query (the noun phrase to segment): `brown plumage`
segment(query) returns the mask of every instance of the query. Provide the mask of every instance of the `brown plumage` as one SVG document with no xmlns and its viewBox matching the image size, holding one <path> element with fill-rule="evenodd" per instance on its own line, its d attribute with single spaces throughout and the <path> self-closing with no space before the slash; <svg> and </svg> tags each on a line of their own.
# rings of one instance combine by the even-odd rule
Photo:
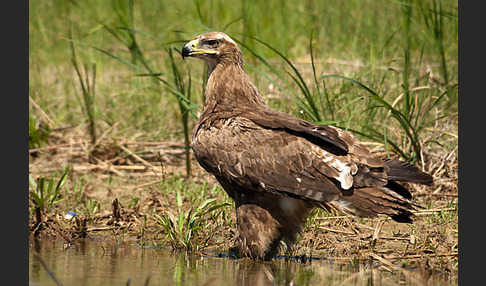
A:
<svg viewBox="0 0 486 286">
<path fill-rule="evenodd" d="M 396 160 L 383 160 L 374 156 L 348 132 L 332 126 L 319 125 L 270 109 L 264 102 L 258 91 L 244 71 L 241 51 L 235 42 L 223 32 L 204 33 L 185 45 L 182 51 L 183 57 L 196 57 L 205 60 L 209 68 L 209 77 L 205 93 L 205 101 L 203 111 L 193 131 L 192 146 L 196 159 L 204 169 L 213 174 L 231 198 L 235 201 L 238 235 L 236 248 L 239 255 L 267 260 L 277 254 L 280 241 L 284 240 L 288 245 L 292 245 L 312 209 L 318 207 L 329 209 L 334 208 L 363 217 L 372 217 L 383 213 L 400 222 L 411 222 L 413 206 L 410 191 L 395 181 L 402 181 L 423 184 L 432 184 L 432 177 L 407 163 Z"/>
</svg>

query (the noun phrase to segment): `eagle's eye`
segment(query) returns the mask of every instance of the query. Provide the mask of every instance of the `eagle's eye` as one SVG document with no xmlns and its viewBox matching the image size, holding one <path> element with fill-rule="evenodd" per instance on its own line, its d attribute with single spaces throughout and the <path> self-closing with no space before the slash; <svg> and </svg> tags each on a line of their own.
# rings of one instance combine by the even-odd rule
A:
<svg viewBox="0 0 486 286">
<path fill-rule="evenodd" d="M 219 44 L 219 40 L 208 40 L 204 42 L 206 43 L 205 44 L 212 47 L 217 47 Z"/>
</svg>

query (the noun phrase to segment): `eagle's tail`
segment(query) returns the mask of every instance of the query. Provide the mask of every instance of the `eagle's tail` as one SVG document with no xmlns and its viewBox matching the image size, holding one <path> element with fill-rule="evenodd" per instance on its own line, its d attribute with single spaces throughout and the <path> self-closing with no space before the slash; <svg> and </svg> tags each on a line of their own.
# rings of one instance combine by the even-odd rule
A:
<svg viewBox="0 0 486 286">
<path fill-rule="evenodd" d="M 334 206 L 346 213 L 362 217 L 374 217 L 380 214 L 384 214 L 390 216 L 394 221 L 401 222 L 411 223 L 413 215 L 412 210 L 415 210 L 415 206 L 411 201 L 399 194 L 385 187 L 366 187 L 362 188 L 354 189 L 351 194 L 344 195 L 338 200 L 331 203 Z"/>
<path fill-rule="evenodd" d="M 421 171 L 415 166 L 403 161 L 392 159 L 390 160 L 386 160 L 385 163 L 388 168 L 387 173 L 387 178 L 390 180 L 409 182 L 427 185 L 431 185 L 433 182 L 433 177 L 430 175 Z"/>
</svg>

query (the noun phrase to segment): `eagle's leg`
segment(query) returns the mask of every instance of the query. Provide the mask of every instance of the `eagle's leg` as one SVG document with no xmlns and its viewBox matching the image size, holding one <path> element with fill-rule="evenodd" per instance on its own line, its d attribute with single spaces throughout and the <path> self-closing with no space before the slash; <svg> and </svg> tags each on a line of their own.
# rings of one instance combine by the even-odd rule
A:
<svg viewBox="0 0 486 286">
<path fill-rule="evenodd" d="M 238 236 L 235 249 L 238 256 L 243 257 L 248 257 L 258 259 L 269 259 L 277 254 L 279 243 L 282 237 L 280 230 L 281 226 L 280 224 L 267 210 L 260 206 L 255 204 L 244 204 L 237 206 L 236 211 Z"/>
<path fill-rule="evenodd" d="M 292 246 L 303 226 L 313 206 L 304 201 L 282 196 L 270 196 L 267 194 L 264 196 L 259 196 L 257 202 L 251 203 L 236 203 L 236 211 L 238 235 L 237 243 L 235 250 L 237 256 L 255 258 L 268 260 L 275 256 L 279 251 L 280 240 L 284 240 L 288 247 Z"/>
</svg>

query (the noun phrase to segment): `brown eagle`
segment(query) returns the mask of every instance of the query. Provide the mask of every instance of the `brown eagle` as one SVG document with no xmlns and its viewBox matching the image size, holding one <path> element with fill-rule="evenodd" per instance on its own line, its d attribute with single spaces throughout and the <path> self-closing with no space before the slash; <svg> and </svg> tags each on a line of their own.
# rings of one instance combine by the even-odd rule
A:
<svg viewBox="0 0 486 286">
<path fill-rule="evenodd" d="M 410 191 L 395 181 L 401 181 L 430 185 L 433 177 L 406 162 L 380 159 L 374 156 L 348 132 L 332 126 L 318 125 L 272 109 L 265 104 L 262 97 L 244 70 L 241 49 L 229 36 L 220 32 L 209 32 L 198 36 L 183 47 L 181 56 L 201 58 L 208 64 L 209 77 L 206 88 L 203 111 L 193 131 L 191 144 L 196 158 L 200 165 L 215 177 L 230 197 L 235 201 L 238 237 L 235 249 L 238 256 L 262 259 L 269 259 L 276 255 L 281 240 L 291 247 L 313 208 L 338 209 L 344 212 L 362 217 L 373 217 L 379 214 L 384 214 L 399 222 L 411 222 L 413 206 Z"/>
</svg>

